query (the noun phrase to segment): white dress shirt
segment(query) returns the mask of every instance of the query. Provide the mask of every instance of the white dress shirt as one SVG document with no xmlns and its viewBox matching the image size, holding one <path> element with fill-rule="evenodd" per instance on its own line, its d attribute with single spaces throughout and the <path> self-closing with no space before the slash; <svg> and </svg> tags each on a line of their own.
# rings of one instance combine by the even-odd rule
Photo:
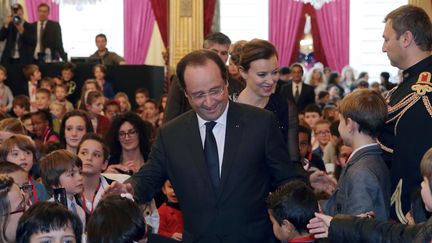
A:
<svg viewBox="0 0 432 243">
<path fill-rule="evenodd" d="M 225 110 L 220 117 L 216 120 L 215 119 L 216 124 L 212 131 L 213 131 L 214 136 L 217 144 L 219 163 L 219 176 L 221 176 L 222 168 L 223 155 L 225 142 L 225 138 L 227 121 L 227 113 L 229 105 L 229 103 L 227 103 Z M 203 148 L 204 148 L 205 137 L 206 133 L 206 128 L 205 123 L 209 121 L 207 121 L 203 119 L 197 114 L 199 130 L 200 130 L 200 134 Z"/>
</svg>

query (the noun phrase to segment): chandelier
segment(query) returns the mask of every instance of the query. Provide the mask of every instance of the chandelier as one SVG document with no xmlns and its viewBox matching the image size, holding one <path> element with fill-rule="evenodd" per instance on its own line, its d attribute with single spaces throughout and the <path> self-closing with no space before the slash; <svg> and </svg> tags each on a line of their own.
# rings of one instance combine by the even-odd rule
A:
<svg viewBox="0 0 432 243">
<path fill-rule="evenodd" d="M 321 9 L 324 4 L 329 3 L 335 0 L 297 0 L 295 1 L 303 2 L 305 4 L 309 3 L 310 4 L 317 10 Z"/>
</svg>

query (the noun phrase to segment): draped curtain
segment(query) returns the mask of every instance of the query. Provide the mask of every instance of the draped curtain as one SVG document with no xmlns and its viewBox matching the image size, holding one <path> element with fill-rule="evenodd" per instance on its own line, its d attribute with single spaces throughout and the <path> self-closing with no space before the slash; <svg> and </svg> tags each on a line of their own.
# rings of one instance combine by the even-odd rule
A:
<svg viewBox="0 0 432 243">
<path fill-rule="evenodd" d="M 38 20 L 38 15 L 37 11 L 38 5 L 42 3 L 46 3 L 50 8 L 50 10 L 49 19 L 55 21 L 59 22 L 59 5 L 56 3 L 50 0 L 27 0 L 25 1 L 28 19 L 30 23 L 35 22 Z"/>
<path fill-rule="evenodd" d="M 285 0 L 269 0 L 269 39 L 275 46 L 278 51 L 279 56 L 279 60 L 280 66 L 287 66 L 290 64 L 290 60 L 293 54 L 296 42 L 296 32 L 297 34 L 302 13 L 303 3 L 297 1 Z"/>
<path fill-rule="evenodd" d="M 168 28 L 169 15 L 168 8 L 168 0 L 151 0 L 151 3 L 154 15 L 161 34 L 162 39 L 166 49 L 169 45 L 168 33 L 169 29 Z"/>
<path fill-rule="evenodd" d="M 204 18 L 204 37 L 211 33 L 211 29 L 215 12 L 216 0 L 208 0 L 204 1 L 204 12 L 203 10 Z"/>
<path fill-rule="evenodd" d="M 125 59 L 128 64 L 144 64 L 145 59 L 147 55 L 148 49 L 150 43 L 154 25 L 155 21 L 155 18 L 150 0 L 142 0 L 138 1 L 130 0 L 124 0 L 124 53 Z"/>
<path fill-rule="evenodd" d="M 341 72 L 342 68 L 349 63 L 349 0 L 335 0 L 335 1 L 324 5 L 321 9 L 316 11 L 316 18 L 321 42 L 329 67 L 333 70 Z"/>
</svg>

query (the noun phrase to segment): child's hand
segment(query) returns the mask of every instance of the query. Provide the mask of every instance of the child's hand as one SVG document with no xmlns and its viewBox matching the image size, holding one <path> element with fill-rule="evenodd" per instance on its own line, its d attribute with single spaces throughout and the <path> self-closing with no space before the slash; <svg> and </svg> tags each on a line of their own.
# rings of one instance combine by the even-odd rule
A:
<svg viewBox="0 0 432 243">
<path fill-rule="evenodd" d="M 171 237 L 173 239 L 178 241 L 182 241 L 182 233 L 179 233 L 178 232 L 174 233 Z"/>
<path fill-rule="evenodd" d="M 307 226 L 308 230 L 309 228 L 309 233 L 314 235 L 315 238 L 327 238 L 328 236 L 328 231 L 330 224 L 330 223 L 333 218 L 333 217 L 319 213 L 315 213 L 315 217 L 310 220 L 308 225 Z"/>
</svg>

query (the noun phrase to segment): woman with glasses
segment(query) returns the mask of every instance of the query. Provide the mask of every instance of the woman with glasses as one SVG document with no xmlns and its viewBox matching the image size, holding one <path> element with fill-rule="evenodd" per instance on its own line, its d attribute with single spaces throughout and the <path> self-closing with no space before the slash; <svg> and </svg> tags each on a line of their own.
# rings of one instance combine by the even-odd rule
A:
<svg viewBox="0 0 432 243">
<path fill-rule="evenodd" d="M 233 98 L 235 101 L 266 109 L 274 113 L 280 130 L 288 147 L 289 154 L 292 161 L 299 161 L 298 136 L 298 122 L 297 113 L 294 102 L 290 101 L 278 94 L 274 94 L 275 88 L 279 78 L 279 72 L 278 55 L 274 46 L 268 41 L 258 39 L 254 39 L 244 44 L 240 56 L 239 68 L 241 76 L 246 82 L 246 87 L 238 96 Z"/>
<path fill-rule="evenodd" d="M 126 113 L 115 117 L 105 137 L 105 140 L 110 148 L 111 154 L 109 161 L 109 165 L 106 172 L 113 173 L 132 174 L 138 171 L 148 158 L 148 156 L 150 149 L 150 141 L 153 133 L 151 124 L 145 122 L 136 114 L 132 112 L 126 112 Z"/>
<path fill-rule="evenodd" d="M 0 242 L 10 243 L 15 242 L 17 225 L 20 218 L 28 206 L 28 201 L 26 196 L 22 189 L 16 184 L 12 178 L 4 174 L 0 174 Z"/>
</svg>

